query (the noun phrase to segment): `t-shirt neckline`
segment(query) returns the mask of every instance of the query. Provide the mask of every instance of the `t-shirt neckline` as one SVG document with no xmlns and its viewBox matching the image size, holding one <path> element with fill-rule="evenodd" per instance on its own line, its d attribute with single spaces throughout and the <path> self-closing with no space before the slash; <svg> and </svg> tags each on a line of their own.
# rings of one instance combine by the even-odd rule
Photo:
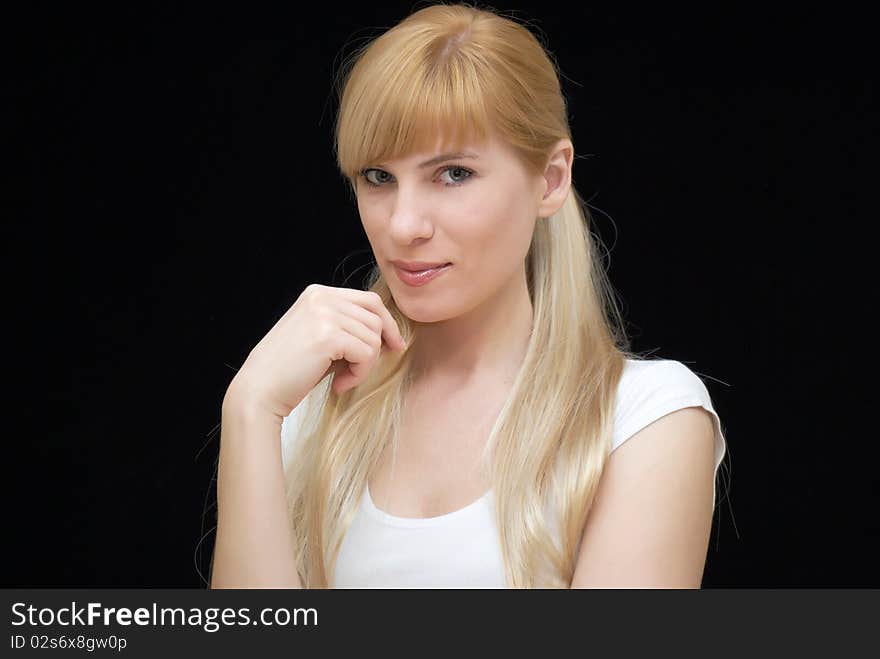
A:
<svg viewBox="0 0 880 659">
<path fill-rule="evenodd" d="M 367 483 L 364 489 L 364 494 L 362 499 L 364 508 L 373 518 L 382 523 L 392 526 L 414 528 L 432 526 L 449 522 L 465 516 L 475 511 L 484 505 L 493 494 L 492 487 L 479 498 L 467 505 L 454 511 L 442 515 L 424 518 L 394 516 L 378 508 L 374 502 Z"/>
</svg>

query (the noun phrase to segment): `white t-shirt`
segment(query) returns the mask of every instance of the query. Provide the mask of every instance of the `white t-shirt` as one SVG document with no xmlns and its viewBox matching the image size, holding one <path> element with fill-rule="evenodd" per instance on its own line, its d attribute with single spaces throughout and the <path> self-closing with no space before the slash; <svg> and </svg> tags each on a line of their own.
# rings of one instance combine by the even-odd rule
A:
<svg viewBox="0 0 880 659">
<path fill-rule="evenodd" d="M 427 518 L 398 517 L 387 514 L 375 505 L 366 487 L 357 514 L 345 535 L 337 561 L 334 588 L 506 588 L 501 548 L 493 514 L 493 489 L 465 507 L 444 515 Z M 685 407 L 700 406 L 712 413 L 715 429 L 715 475 L 726 451 L 726 443 L 719 419 L 703 381 L 685 365 L 675 360 L 628 360 L 618 386 L 610 451 L 614 450 L 634 434 L 662 416 Z M 298 406 L 282 423 L 282 461 L 286 464 L 297 419 Z"/>
</svg>

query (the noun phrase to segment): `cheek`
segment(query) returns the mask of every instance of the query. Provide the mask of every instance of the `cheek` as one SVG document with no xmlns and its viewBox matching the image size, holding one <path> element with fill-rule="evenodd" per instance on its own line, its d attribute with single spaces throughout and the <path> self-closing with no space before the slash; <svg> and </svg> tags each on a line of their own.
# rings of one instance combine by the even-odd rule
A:
<svg viewBox="0 0 880 659">
<path fill-rule="evenodd" d="M 372 243 L 378 229 L 378 217 L 376 211 L 370 204 L 358 201 L 358 211 L 361 223 L 366 234 L 371 243 Z"/>
<path fill-rule="evenodd" d="M 515 253 L 522 251 L 522 244 L 525 240 L 527 250 L 534 227 L 534 221 L 529 212 L 529 202 L 519 194 L 494 194 L 489 197 L 483 196 L 479 202 L 471 206 L 464 215 L 466 224 L 464 230 L 469 237 L 473 248 L 487 257 L 504 259 Z"/>
</svg>

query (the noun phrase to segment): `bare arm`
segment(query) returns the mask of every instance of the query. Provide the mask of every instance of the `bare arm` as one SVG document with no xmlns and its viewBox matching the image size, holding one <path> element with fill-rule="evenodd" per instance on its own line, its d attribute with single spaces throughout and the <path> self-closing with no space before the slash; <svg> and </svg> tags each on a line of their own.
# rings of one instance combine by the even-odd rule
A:
<svg viewBox="0 0 880 659">
<path fill-rule="evenodd" d="M 402 352 L 407 345 L 379 293 L 311 284 L 250 353 L 228 387 L 222 406 L 221 435 L 217 489 L 218 521 L 210 588 L 280 587 L 302 588 L 296 564 L 281 455 L 281 426 L 283 420 L 321 379 L 334 372 L 332 387 L 339 394 L 363 382 L 387 346 Z"/>
<path fill-rule="evenodd" d="M 218 521 L 210 588 L 302 588 L 295 561 L 291 527 L 288 515 L 280 443 L 281 418 L 244 402 L 231 389 L 223 400 L 217 488 Z"/>
<path fill-rule="evenodd" d="M 706 560 L 713 512 L 713 489 L 714 429 L 709 413 L 698 407 L 688 407 L 672 412 L 648 425 L 611 454 L 586 525 L 572 582 L 571 588 L 700 588 Z"/>
</svg>

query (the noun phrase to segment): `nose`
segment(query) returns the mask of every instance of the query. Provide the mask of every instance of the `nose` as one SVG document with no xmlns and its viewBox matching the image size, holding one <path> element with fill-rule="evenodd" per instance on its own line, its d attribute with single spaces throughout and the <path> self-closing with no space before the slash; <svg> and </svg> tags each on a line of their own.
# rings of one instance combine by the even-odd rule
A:
<svg viewBox="0 0 880 659">
<path fill-rule="evenodd" d="M 423 192 L 419 191 L 416 185 L 406 185 L 398 183 L 394 192 L 392 192 L 391 211 L 388 221 L 387 230 L 391 239 L 400 244 L 410 244 L 418 239 L 430 238 L 433 233 L 433 223 L 429 218 L 430 210 L 428 200 Z"/>
</svg>

